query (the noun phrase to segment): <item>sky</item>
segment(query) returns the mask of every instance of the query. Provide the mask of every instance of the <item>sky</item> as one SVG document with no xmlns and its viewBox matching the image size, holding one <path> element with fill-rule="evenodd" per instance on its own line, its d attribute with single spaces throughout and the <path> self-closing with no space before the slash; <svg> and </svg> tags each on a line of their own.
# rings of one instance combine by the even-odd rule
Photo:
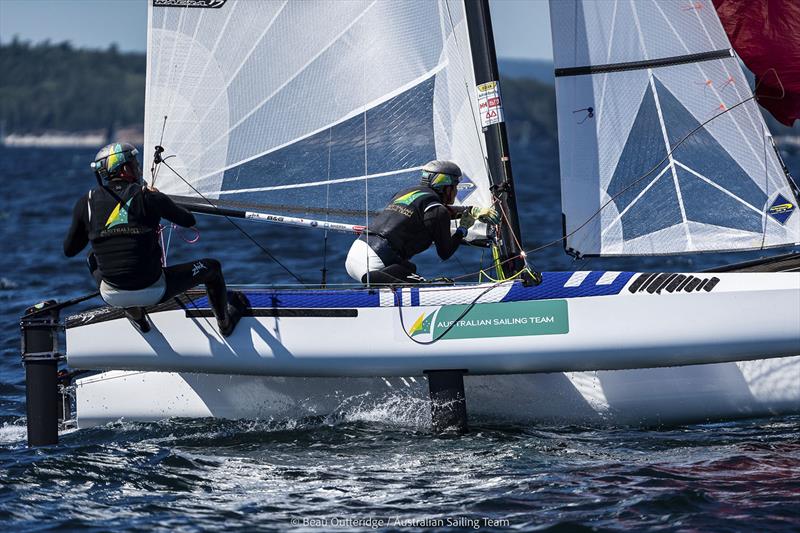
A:
<svg viewBox="0 0 800 533">
<path fill-rule="evenodd" d="M 146 51 L 147 0 L 0 0 L 0 42 L 7 43 L 16 35 L 22 40 L 40 42 L 48 39 L 53 42 L 71 41 L 74 46 L 82 48 L 106 48 L 115 41 L 121 51 Z M 546 0 L 490 0 L 497 55 L 504 58 L 552 59 L 552 47 L 550 34 L 548 4 Z"/>
</svg>

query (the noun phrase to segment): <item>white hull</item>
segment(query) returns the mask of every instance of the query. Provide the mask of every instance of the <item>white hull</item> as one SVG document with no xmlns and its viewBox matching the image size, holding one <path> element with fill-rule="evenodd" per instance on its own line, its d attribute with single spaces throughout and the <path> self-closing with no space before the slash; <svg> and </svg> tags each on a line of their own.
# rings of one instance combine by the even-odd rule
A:
<svg viewBox="0 0 800 533">
<path fill-rule="evenodd" d="M 597 425 L 657 425 L 800 413 L 800 356 L 764 360 L 652 369 L 517 375 L 469 376 L 464 379 L 468 413 L 472 420 L 520 423 L 552 422 Z M 172 417 L 216 417 L 233 419 L 296 420 L 304 417 L 335 415 L 346 420 L 363 420 L 425 428 L 431 423 L 426 378 L 301 378 L 111 371 L 76 381 L 77 422 L 80 428 L 117 420 L 151 421 Z"/>
<path fill-rule="evenodd" d="M 162 308 L 151 311 L 152 331 L 142 334 L 126 319 L 105 309 L 70 319 L 67 330 L 67 358 L 71 367 L 110 371 L 76 381 L 77 419 L 82 427 L 118 419 L 151 420 L 173 417 L 210 417 L 279 420 L 331 415 L 367 417 L 413 425 L 428 425 L 430 416 L 425 370 L 464 369 L 467 406 L 470 417 L 525 423 L 543 421 L 600 424 L 645 424 L 676 423 L 800 412 L 800 273 L 641 274 L 631 273 L 545 273 L 541 286 L 526 288 L 517 283 L 480 286 L 339 291 L 282 291 L 274 289 L 248 289 L 255 316 L 244 318 L 231 338 L 220 337 L 206 307 Z M 452 339 L 438 329 L 447 315 L 458 324 L 457 315 L 478 299 L 465 318 L 478 323 L 489 318 L 488 326 L 458 326 Z M 555 323 L 535 324 L 531 317 L 549 315 L 559 318 Z M 700 284 L 681 289 L 682 278 L 704 281 Z M 438 338 L 432 345 L 413 341 Z"/>
<path fill-rule="evenodd" d="M 98 319 L 96 314 L 71 319 L 67 331 L 67 361 L 72 368 L 99 370 L 114 369 L 299 377 L 332 377 L 419 376 L 429 369 L 465 369 L 470 375 L 557 372 L 663 367 L 793 356 L 800 353 L 800 273 L 650 274 L 606 272 L 544 273 L 544 282 L 538 287 L 523 287 L 519 282 L 471 286 L 339 291 L 292 291 L 269 289 L 248 289 L 255 316 L 243 318 L 231 338 L 221 338 L 206 306 L 161 308 L 150 313 L 154 329 L 143 335 L 126 318 L 101 310 L 106 316 Z M 679 288 L 681 279 L 704 283 Z M 458 326 L 448 331 L 446 325 L 455 322 Z"/>
</svg>

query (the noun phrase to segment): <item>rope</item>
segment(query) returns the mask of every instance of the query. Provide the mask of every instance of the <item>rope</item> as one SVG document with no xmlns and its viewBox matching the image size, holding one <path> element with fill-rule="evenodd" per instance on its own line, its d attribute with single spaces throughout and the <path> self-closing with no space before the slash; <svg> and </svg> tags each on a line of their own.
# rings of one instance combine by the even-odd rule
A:
<svg viewBox="0 0 800 533">
<path fill-rule="evenodd" d="M 306 284 L 303 280 L 280 261 L 245 230 L 227 215 L 221 215 L 272 260 L 281 267 L 301 284 L 306 285 Z M 212 207 L 216 207 L 212 202 L 201 193 L 179 173 L 164 160 L 160 162 L 168 168 L 179 178 Z"/>
<path fill-rule="evenodd" d="M 431 345 L 439 341 L 448 333 L 452 330 L 454 326 L 466 316 L 478 302 L 478 300 L 486 294 L 506 281 L 494 283 L 479 294 L 467 307 L 439 336 L 428 341 L 420 341 L 412 337 L 408 332 L 404 322 L 404 318 L 401 305 L 397 306 L 402 329 L 406 336 L 412 341 L 421 345 Z M 401 294 L 400 303 L 402 304 L 402 292 Z M 393 288 L 393 292 L 395 292 L 399 289 Z"/>
<path fill-rule="evenodd" d="M 188 244 L 193 244 L 197 243 L 200 239 L 200 232 L 196 227 L 188 228 L 182 228 L 172 223 L 172 228 L 177 230 L 178 235 L 182 240 Z M 182 234 L 186 231 L 194 231 L 194 237 L 188 239 Z"/>
<path fill-rule="evenodd" d="M 161 264 L 162 268 L 166 267 L 167 263 L 167 255 L 169 243 L 169 239 L 166 245 L 164 239 L 164 231 L 165 227 L 163 224 L 159 224 L 158 228 L 156 230 L 160 244 L 161 252 Z"/>
</svg>

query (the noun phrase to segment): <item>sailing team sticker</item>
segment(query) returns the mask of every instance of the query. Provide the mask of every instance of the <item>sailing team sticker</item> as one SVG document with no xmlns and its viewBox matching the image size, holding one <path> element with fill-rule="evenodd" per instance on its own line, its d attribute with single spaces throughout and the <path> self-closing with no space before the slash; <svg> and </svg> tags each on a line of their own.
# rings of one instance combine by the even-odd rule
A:
<svg viewBox="0 0 800 533">
<path fill-rule="evenodd" d="M 788 219 L 796 209 L 796 206 L 782 195 L 778 194 L 775 200 L 768 209 L 767 212 L 771 217 L 784 226 Z"/>
<path fill-rule="evenodd" d="M 504 118 L 499 82 L 497 81 L 493 81 L 481 84 L 476 87 L 477 92 L 478 112 L 481 121 L 481 125 L 484 129 L 490 125 L 503 122 Z"/>
<path fill-rule="evenodd" d="M 422 312 L 408 328 L 407 333 L 410 337 L 423 341 L 438 339 L 442 340 L 565 334 L 569 332 L 568 305 L 566 300 L 537 301 L 477 304 L 465 313 L 469 305 L 445 305 L 436 310 Z"/>
</svg>

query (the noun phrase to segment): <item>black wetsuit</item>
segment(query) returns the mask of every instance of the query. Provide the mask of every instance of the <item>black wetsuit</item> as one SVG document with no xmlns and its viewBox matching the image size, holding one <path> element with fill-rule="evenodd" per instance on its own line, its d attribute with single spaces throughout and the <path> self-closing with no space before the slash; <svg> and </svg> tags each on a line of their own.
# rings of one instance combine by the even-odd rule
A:
<svg viewBox="0 0 800 533">
<path fill-rule="evenodd" d="M 63 244 L 65 256 L 74 257 L 91 242 L 92 250 L 89 259 L 89 267 L 98 284 L 103 281 L 119 290 L 139 290 L 153 285 L 164 274 L 167 287 L 161 302 L 202 283 L 206 285 L 211 305 L 217 318 L 226 317 L 227 293 L 220 262 L 209 258 L 162 268 L 161 263 L 162 252 L 157 231 L 162 218 L 183 227 L 192 227 L 195 223 L 195 217 L 191 212 L 177 205 L 165 194 L 144 189 L 142 185 L 121 180 L 112 180 L 104 187 L 97 187 L 78 200 L 73 210 L 72 222 Z"/>
<path fill-rule="evenodd" d="M 409 259 L 415 255 L 425 250 L 433 243 L 440 258 L 446 260 L 453 255 L 463 240 L 462 232 L 450 233 L 451 221 L 457 214 L 457 210 L 449 208 L 443 204 L 439 196 L 432 188 L 418 186 L 398 192 L 385 209 L 370 222 L 369 235 L 360 237 L 377 253 L 386 268 L 369 272 L 370 283 L 406 283 L 419 281 L 416 272 L 416 267 Z"/>
</svg>

